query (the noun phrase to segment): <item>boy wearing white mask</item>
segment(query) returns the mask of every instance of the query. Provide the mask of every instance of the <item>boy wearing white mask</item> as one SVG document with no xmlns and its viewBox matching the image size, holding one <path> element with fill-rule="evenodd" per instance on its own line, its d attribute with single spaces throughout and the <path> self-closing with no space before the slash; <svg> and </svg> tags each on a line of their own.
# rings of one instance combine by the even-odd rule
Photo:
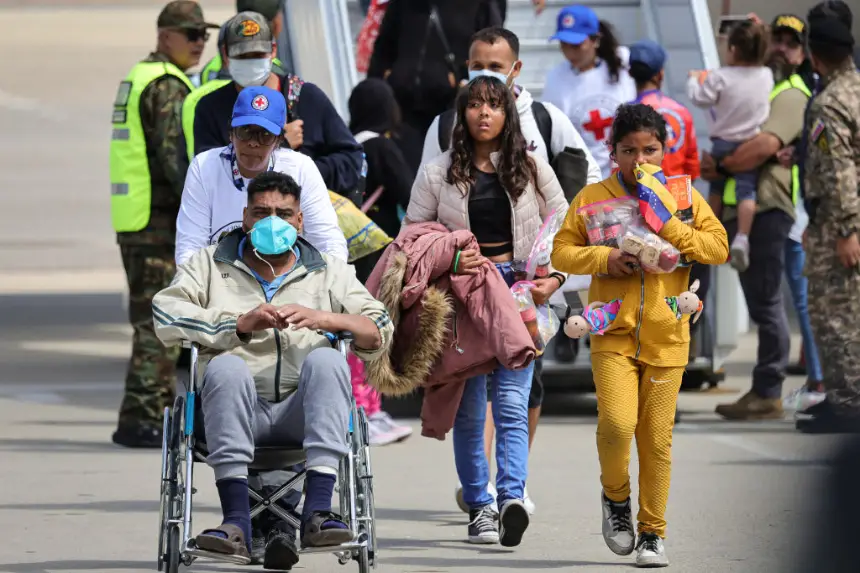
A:
<svg viewBox="0 0 860 573">
<path fill-rule="evenodd" d="M 265 17 L 259 13 L 246 11 L 238 14 L 225 24 L 224 37 L 224 62 L 233 80 L 203 96 L 195 106 L 193 121 L 193 150 L 189 149 L 191 156 L 213 148 L 229 145 L 229 120 L 239 92 L 245 87 L 263 85 L 282 92 L 287 99 L 288 113 L 285 137 L 290 147 L 312 158 L 320 172 L 329 190 L 346 195 L 359 187 L 363 157 L 362 150 L 326 95 L 315 85 L 292 75 L 280 75 L 272 71 L 272 61 L 278 51 L 271 28 Z"/>
<path fill-rule="evenodd" d="M 523 133 L 530 150 L 548 161 L 567 147 L 583 150 L 588 162 L 587 184 L 596 183 L 602 179 L 600 169 L 582 138 L 565 114 L 554 105 L 544 102 L 536 102 L 527 89 L 515 83 L 522 69 L 522 62 L 519 58 L 520 43 L 518 37 L 512 31 L 499 27 L 490 27 L 478 31 L 472 38 L 467 64 L 469 72 L 469 80 L 482 75 L 495 77 L 509 86 L 515 95 Z M 443 113 L 434 119 L 426 135 L 421 161 L 422 165 L 445 151 L 440 144 L 440 120 L 449 120 L 451 125 L 441 128 L 446 149 L 450 142 L 450 133 L 455 119 L 452 115 Z M 535 114 L 535 107 L 538 113 L 542 111 L 546 114 L 550 130 L 549 142 L 545 141 Z"/>
</svg>

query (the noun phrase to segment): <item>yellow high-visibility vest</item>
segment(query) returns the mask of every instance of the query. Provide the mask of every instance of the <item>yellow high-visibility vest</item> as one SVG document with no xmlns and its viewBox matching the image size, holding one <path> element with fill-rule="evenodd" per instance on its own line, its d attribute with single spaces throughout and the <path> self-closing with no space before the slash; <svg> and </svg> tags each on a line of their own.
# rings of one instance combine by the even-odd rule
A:
<svg viewBox="0 0 860 573">
<path fill-rule="evenodd" d="M 149 224 L 151 203 L 151 182 L 146 143 L 139 108 L 141 94 L 150 83 L 166 75 L 176 76 L 193 91 L 193 86 L 187 76 L 176 66 L 167 62 L 139 62 L 121 83 L 114 104 L 110 153 L 111 212 L 113 226 L 116 232 L 136 232 L 144 229 Z"/>
<path fill-rule="evenodd" d="M 799 75 L 795 74 L 776 85 L 771 92 L 769 98 L 771 102 L 781 93 L 789 89 L 798 89 L 808 97 L 812 95 L 802 78 Z M 729 178 L 724 186 L 723 201 L 723 205 L 728 206 L 737 206 L 736 189 L 736 182 L 734 178 Z M 796 205 L 799 198 L 800 184 L 799 167 L 795 165 L 791 168 L 792 180 L 792 203 Z"/>
</svg>

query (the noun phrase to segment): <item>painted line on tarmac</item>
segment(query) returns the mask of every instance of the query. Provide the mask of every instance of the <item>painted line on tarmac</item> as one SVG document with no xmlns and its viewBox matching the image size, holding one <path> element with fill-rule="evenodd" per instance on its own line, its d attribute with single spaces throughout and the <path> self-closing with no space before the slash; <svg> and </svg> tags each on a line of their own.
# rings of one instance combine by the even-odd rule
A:
<svg viewBox="0 0 860 573">
<path fill-rule="evenodd" d="M 127 294 L 127 279 L 122 269 L 107 270 L 31 272 L 24 271 L 4 273 L 0 278 L 0 294 L 5 295 L 77 294 L 112 294 L 119 293 L 125 298 Z"/>
<path fill-rule="evenodd" d="M 118 380 L 116 381 L 94 382 L 76 382 L 72 381 L 60 383 L 55 382 L 35 383 L 22 382 L 0 383 L 0 396 L 11 396 L 15 397 L 27 394 L 66 393 L 70 393 L 103 392 L 107 390 L 116 390 L 121 391 L 123 388 L 123 382 Z"/>
<path fill-rule="evenodd" d="M 770 460 L 784 462 L 806 461 L 806 458 L 792 455 L 787 456 L 781 455 L 769 448 L 750 439 L 728 434 L 705 434 L 709 440 L 741 450 L 754 455 Z"/>
<path fill-rule="evenodd" d="M 67 122 L 68 116 L 60 113 L 56 110 L 51 108 L 46 104 L 35 99 L 30 96 L 26 97 L 13 94 L 4 90 L 0 89 L 0 107 L 15 111 L 21 111 L 35 114 L 49 120 L 57 122 Z"/>
<path fill-rule="evenodd" d="M 803 463 L 822 468 L 826 467 L 826 462 L 820 459 L 792 454 L 782 454 L 771 448 L 753 439 L 733 434 L 725 433 L 721 431 L 722 424 L 703 424 L 696 427 L 686 426 L 683 433 L 699 435 L 713 442 L 742 451 L 764 460 L 786 463 Z M 784 422 L 761 422 L 775 428 L 786 426 Z M 678 425 L 679 429 L 684 426 Z"/>
</svg>

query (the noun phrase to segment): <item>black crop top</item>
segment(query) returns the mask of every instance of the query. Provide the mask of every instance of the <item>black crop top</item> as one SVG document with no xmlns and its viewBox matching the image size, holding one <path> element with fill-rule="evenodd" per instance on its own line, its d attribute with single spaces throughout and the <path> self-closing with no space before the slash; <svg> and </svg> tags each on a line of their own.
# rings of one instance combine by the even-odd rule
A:
<svg viewBox="0 0 860 573">
<path fill-rule="evenodd" d="M 508 243 L 513 241 L 512 230 L 512 212 L 509 196 L 502 186 L 496 173 L 486 173 L 479 170 L 468 201 L 468 211 L 471 230 L 479 244 L 496 243 Z"/>
</svg>

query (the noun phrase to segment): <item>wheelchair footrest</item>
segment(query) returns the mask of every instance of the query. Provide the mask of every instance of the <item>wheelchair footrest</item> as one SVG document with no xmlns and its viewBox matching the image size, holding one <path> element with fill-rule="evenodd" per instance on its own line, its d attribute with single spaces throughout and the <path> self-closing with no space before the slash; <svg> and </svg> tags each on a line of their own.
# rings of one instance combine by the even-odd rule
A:
<svg viewBox="0 0 860 573">
<path fill-rule="evenodd" d="M 230 555 L 204 550 L 199 548 L 191 541 L 186 548 L 185 554 L 200 558 L 204 558 L 239 565 L 249 565 L 251 561 L 250 558 L 234 555 Z"/>
<path fill-rule="evenodd" d="M 310 547 L 302 548 L 298 551 L 301 554 L 333 553 L 348 552 L 354 551 L 360 549 L 365 543 L 357 541 L 351 541 L 343 544 L 321 547 Z"/>
</svg>

